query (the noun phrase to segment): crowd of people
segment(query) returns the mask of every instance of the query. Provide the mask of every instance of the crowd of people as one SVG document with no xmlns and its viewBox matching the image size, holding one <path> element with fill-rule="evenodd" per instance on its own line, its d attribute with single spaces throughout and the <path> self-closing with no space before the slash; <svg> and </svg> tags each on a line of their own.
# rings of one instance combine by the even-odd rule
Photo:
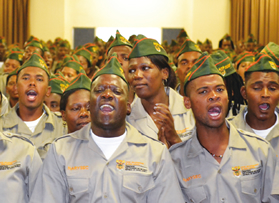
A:
<svg viewBox="0 0 279 203">
<path fill-rule="evenodd" d="M 6 44 L 5 37 L 0 37 L 0 110 L 0 169 L 1 201 L 6 202 L 123 202 L 265 202 L 279 202 L 279 126 L 278 122 L 279 82 L 279 45 L 271 42 L 264 46 L 260 45 L 252 34 L 246 38 L 235 43 L 227 33 L 220 41 L 218 49 L 213 50 L 211 41 L 207 39 L 203 42 L 191 40 L 183 28 L 178 36 L 169 45 L 166 40 L 162 43 L 142 35 L 132 35 L 128 40 L 118 32 L 106 42 L 97 37 L 93 41 L 73 49 L 67 40 L 59 38 L 45 42 L 33 36 L 26 40 L 23 51 L 18 44 Z"/>
</svg>

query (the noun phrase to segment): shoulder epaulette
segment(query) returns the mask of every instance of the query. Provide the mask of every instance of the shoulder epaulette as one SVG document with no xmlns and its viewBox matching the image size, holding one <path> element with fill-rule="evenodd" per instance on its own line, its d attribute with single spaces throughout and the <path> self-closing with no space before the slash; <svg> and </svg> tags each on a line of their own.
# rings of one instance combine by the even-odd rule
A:
<svg viewBox="0 0 279 203">
<path fill-rule="evenodd" d="M 55 116 L 59 117 L 60 119 L 62 116 L 61 112 L 53 112 Z"/>
<path fill-rule="evenodd" d="M 251 132 L 246 131 L 242 129 L 237 128 L 237 131 L 241 133 L 242 135 L 255 138 L 266 143 L 269 143 L 267 140 L 256 134 Z"/>
<path fill-rule="evenodd" d="M 54 142 L 56 142 L 61 139 L 69 137 L 71 137 L 70 134 L 66 134 L 68 135 L 64 135 L 60 137 L 56 138 Z"/>
<path fill-rule="evenodd" d="M 7 137 L 11 139 L 12 138 L 17 138 L 25 141 L 29 143 L 33 146 L 34 146 L 34 145 L 30 139 L 29 141 L 29 139 L 18 134 L 13 133 L 9 132 L 5 131 L 7 132 L 3 132 L 3 134 Z"/>
</svg>

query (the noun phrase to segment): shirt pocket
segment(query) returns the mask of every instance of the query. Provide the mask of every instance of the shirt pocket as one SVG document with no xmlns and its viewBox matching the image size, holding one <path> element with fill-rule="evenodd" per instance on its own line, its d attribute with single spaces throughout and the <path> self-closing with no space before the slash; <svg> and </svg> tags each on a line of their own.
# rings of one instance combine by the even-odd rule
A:
<svg viewBox="0 0 279 203">
<path fill-rule="evenodd" d="M 155 187 L 155 185 L 152 174 L 127 174 L 123 175 L 123 187 L 127 189 L 135 192 L 141 194 L 139 193 L 144 193 L 149 190 Z"/>
<path fill-rule="evenodd" d="M 186 199 L 188 199 L 188 202 L 193 203 L 199 203 L 203 201 L 204 200 L 206 200 L 206 194 L 203 186 L 196 186 L 198 187 L 188 188 L 182 188 L 182 191 L 185 196 L 186 193 Z"/>
<path fill-rule="evenodd" d="M 242 193 L 254 196 L 256 196 L 260 193 L 261 185 L 261 173 L 258 173 L 260 174 L 246 176 L 242 176 L 240 182 L 241 180 L 241 189 Z"/>
<path fill-rule="evenodd" d="M 69 192 L 73 199 L 75 199 L 77 201 L 84 201 L 88 199 L 89 199 L 89 195 L 88 191 L 89 185 L 89 179 L 87 178 L 78 178 L 68 177 L 69 191 Z"/>
</svg>

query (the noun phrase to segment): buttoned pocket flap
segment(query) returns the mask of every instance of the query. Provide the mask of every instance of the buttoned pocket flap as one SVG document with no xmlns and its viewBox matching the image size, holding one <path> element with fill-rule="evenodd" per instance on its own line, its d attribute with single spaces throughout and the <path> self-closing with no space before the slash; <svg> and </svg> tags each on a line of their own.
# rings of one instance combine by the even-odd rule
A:
<svg viewBox="0 0 279 203">
<path fill-rule="evenodd" d="M 192 203 L 199 203 L 206 199 L 206 194 L 204 189 L 203 186 L 197 186 L 199 187 L 189 188 L 182 188 L 188 197 L 189 201 Z"/>
<path fill-rule="evenodd" d="M 251 195 L 256 195 L 260 192 L 261 184 L 261 176 L 262 175 L 258 174 L 257 175 L 249 177 L 242 177 L 241 182 L 241 187 L 242 193 L 248 194 Z"/>
<path fill-rule="evenodd" d="M 147 175 L 139 174 L 127 174 L 123 175 L 123 185 L 124 187 L 137 193 L 143 193 L 155 187 L 155 184 L 153 179 L 152 174 Z"/>
<path fill-rule="evenodd" d="M 68 178 L 69 187 L 69 191 L 71 195 L 75 195 L 79 193 L 82 193 L 88 191 L 89 179 L 87 178 Z"/>
</svg>

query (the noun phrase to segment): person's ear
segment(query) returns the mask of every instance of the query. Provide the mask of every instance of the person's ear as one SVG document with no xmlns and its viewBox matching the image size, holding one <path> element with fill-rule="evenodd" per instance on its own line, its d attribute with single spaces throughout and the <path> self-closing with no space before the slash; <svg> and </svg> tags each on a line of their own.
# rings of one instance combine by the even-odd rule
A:
<svg viewBox="0 0 279 203">
<path fill-rule="evenodd" d="M 240 90 L 240 92 L 242 96 L 246 101 L 247 99 L 246 87 L 244 86 L 242 86 Z"/>
<path fill-rule="evenodd" d="M 127 102 L 127 115 L 130 115 L 131 113 L 131 106 L 129 102 Z"/>
<path fill-rule="evenodd" d="M 189 97 L 185 96 L 183 97 L 184 99 L 184 105 L 187 109 L 191 109 L 191 102 Z"/>
<path fill-rule="evenodd" d="M 168 68 L 165 68 L 161 70 L 162 74 L 162 76 L 163 80 L 167 80 L 169 76 L 169 72 Z"/>
<path fill-rule="evenodd" d="M 59 111 L 61 112 L 63 122 L 64 121 L 66 121 L 66 112 L 63 110 Z"/>
</svg>

